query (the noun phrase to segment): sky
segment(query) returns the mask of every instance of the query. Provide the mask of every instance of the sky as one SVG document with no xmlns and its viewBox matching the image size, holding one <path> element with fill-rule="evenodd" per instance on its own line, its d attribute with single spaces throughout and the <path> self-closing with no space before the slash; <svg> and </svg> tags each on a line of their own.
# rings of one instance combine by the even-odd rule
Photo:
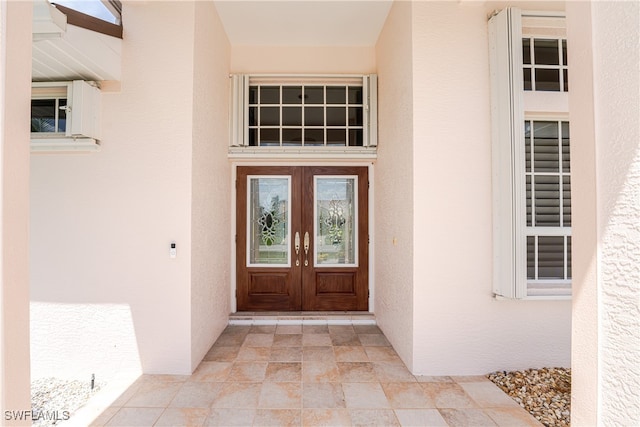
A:
<svg viewBox="0 0 640 427">
<path fill-rule="evenodd" d="M 48 0 L 52 3 L 55 3 L 104 20 L 108 22 L 115 23 L 116 19 L 108 10 L 104 5 L 101 0 Z"/>
</svg>

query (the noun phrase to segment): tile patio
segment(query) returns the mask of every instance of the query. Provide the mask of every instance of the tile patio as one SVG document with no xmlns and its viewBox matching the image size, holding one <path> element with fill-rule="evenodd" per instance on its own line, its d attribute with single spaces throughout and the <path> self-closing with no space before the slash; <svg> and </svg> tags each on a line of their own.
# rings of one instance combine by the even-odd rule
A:
<svg viewBox="0 0 640 427">
<path fill-rule="evenodd" d="M 93 422 L 94 426 L 348 426 L 541 426 L 536 420 L 484 377 L 415 377 L 405 366 L 378 327 L 371 324 L 334 325 L 330 324 L 298 325 L 282 322 L 275 324 L 229 325 L 191 376 L 159 375 L 143 375 L 134 383 Z"/>
</svg>

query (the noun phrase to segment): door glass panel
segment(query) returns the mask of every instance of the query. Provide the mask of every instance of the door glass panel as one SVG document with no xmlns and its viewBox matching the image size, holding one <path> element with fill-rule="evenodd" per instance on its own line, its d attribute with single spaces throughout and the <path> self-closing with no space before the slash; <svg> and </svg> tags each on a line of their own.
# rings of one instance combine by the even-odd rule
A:
<svg viewBox="0 0 640 427">
<path fill-rule="evenodd" d="M 272 176 L 264 177 L 248 176 L 248 200 L 247 243 L 248 265 L 290 266 L 290 221 L 291 179 L 287 176 Z"/>
<path fill-rule="evenodd" d="M 357 265 L 357 189 L 357 176 L 316 176 L 314 181 L 314 212 L 315 234 L 314 244 L 315 250 L 315 266 L 353 266 Z"/>
</svg>

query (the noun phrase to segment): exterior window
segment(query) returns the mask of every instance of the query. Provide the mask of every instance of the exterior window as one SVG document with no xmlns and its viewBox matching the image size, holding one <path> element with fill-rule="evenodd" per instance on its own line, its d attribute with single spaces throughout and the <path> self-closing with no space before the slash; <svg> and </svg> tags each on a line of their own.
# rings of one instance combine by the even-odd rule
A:
<svg viewBox="0 0 640 427">
<path fill-rule="evenodd" d="M 50 98 L 48 99 L 32 99 L 31 104 L 31 133 L 66 133 L 66 112 L 67 98 Z"/>
<path fill-rule="evenodd" d="M 236 147 L 235 153 L 242 153 L 253 147 L 261 153 L 268 152 L 269 148 L 281 151 L 297 150 L 329 152 L 333 149 L 342 149 L 344 153 L 363 153 L 376 146 L 377 124 L 376 106 L 377 80 L 376 75 L 358 76 L 318 76 L 269 76 L 235 75 L 233 79 L 231 152 Z"/>
<path fill-rule="evenodd" d="M 567 47 L 566 39 L 545 39 L 530 37 L 522 39 L 522 48 L 523 68 L 524 90 L 529 91 L 568 91 Z"/>
<path fill-rule="evenodd" d="M 530 298 L 554 298 L 571 296 L 571 192 L 569 126 L 568 120 L 567 46 L 564 16 L 555 12 L 523 12 L 517 8 L 506 8 L 492 16 L 489 22 L 492 105 L 493 229 L 493 291 L 496 296 L 519 299 Z"/>
<path fill-rule="evenodd" d="M 249 89 L 249 146 L 363 146 L 363 86 L 346 85 L 328 86 L 251 85 Z"/>
<path fill-rule="evenodd" d="M 571 198 L 569 136 L 569 123 L 565 121 L 541 121 L 527 120 L 524 125 L 525 133 L 525 158 L 526 212 L 527 277 L 529 296 L 541 292 L 550 285 L 561 287 L 570 285 L 571 273 Z"/>
</svg>

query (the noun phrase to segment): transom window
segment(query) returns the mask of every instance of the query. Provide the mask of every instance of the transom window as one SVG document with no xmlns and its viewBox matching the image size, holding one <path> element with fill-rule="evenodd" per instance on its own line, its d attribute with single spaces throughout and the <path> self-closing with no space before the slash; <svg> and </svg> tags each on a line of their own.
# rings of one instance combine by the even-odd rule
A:
<svg viewBox="0 0 640 427">
<path fill-rule="evenodd" d="M 279 155 L 283 154 L 303 156 L 309 153 L 314 156 L 360 156 L 375 157 L 375 147 L 377 143 L 377 75 L 331 75 L 325 76 L 303 75 L 232 75 L 232 106 L 230 150 L 230 156 Z"/>
<path fill-rule="evenodd" d="M 557 91 L 564 92 L 568 91 L 567 47 L 566 39 L 562 39 L 538 38 L 531 37 L 522 39 L 523 72 L 524 80 L 524 90 L 529 91 Z"/>
<path fill-rule="evenodd" d="M 249 146 L 363 146 L 363 85 L 252 85 L 249 88 Z"/>
</svg>

